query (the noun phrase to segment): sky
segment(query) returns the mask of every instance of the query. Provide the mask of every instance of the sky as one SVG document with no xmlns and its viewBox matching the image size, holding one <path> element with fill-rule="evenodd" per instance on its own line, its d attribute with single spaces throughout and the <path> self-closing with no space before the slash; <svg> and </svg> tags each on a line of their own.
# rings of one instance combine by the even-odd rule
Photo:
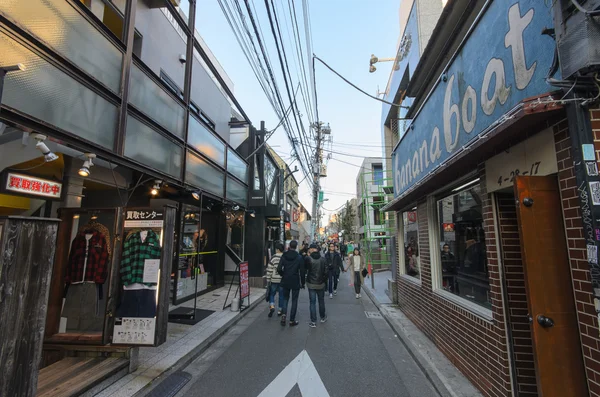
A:
<svg viewBox="0 0 600 397">
<path fill-rule="evenodd" d="M 321 58 L 341 74 L 358 86 L 373 95 L 378 91 L 385 91 L 392 63 L 378 63 L 376 73 L 369 73 L 369 60 L 372 53 L 381 58 L 395 56 L 399 30 L 398 11 L 401 0 L 308 0 L 312 30 L 313 53 Z M 315 76 L 317 89 L 318 111 L 320 120 L 330 124 L 333 138 L 331 149 L 334 153 L 327 165 L 327 177 L 320 179 L 327 201 L 323 204 L 324 214 L 322 223 L 326 222 L 330 213 L 335 212 L 356 195 L 356 178 L 364 156 L 381 157 L 381 103 L 360 93 L 317 62 Z M 272 129 L 279 120 L 242 52 L 217 0 L 199 0 L 197 9 L 196 28 L 233 82 L 235 96 L 255 127 L 259 128 L 261 119 L 265 121 L 267 130 Z M 278 75 L 278 84 L 287 105 L 288 101 L 264 1 L 260 0 L 249 0 L 254 4 L 273 67 Z M 297 87 L 298 75 L 293 56 L 296 52 L 291 34 L 291 25 L 288 9 L 289 0 L 274 0 L 276 7 L 293 80 L 293 87 Z M 290 145 L 284 130 L 280 127 L 267 142 L 290 164 Z M 304 207 L 312 208 L 312 196 L 310 186 L 305 181 L 300 184 L 299 197 Z M 302 0 L 295 0 L 300 26 L 300 34 L 304 42 L 304 33 L 301 10 Z M 300 106 L 305 126 L 309 123 L 304 106 Z M 305 177 L 301 171 L 294 175 L 299 182 Z M 299 93 L 297 103 L 302 103 Z M 244 8 L 244 0 L 239 2 Z"/>
</svg>

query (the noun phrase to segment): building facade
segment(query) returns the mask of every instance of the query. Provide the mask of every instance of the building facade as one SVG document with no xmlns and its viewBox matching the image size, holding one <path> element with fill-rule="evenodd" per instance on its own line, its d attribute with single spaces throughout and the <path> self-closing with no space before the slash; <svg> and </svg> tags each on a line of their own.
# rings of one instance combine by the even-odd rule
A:
<svg viewBox="0 0 600 397">
<path fill-rule="evenodd" d="M 167 321 L 182 319 L 170 313 L 169 307 L 224 285 L 227 260 L 238 264 L 245 259 L 245 221 L 247 216 L 249 171 L 247 162 L 230 142 L 231 132 L 249 128 L 250 123 L 233 95 L 233 85 L 195 30 L 195 2 L 144 0 L 78 0 L 12 1 L 0 2 L 0 167 L 1 173 L 0 214 L 40 219 L 61 218 L 51 246 L 57 252 L 45 271 L 49 277 L 46 303 L 18 310 L 36 312 L 42 324 L 40 368 L 60 361 L 65 353 L 57 353 L 61 344 L 103 346 L 114 353 L 124 346 L 157 345 L 165 342 Z M 121 319 L 140 316 L 153 330 L 144 340 L 122 340 Z M 147 298 L 141 314 L 125 304 L 134 290 Z M 132 270 L 130 254 L 142 245 L 148 245 L 149 261 L 137 262 Z M 79 270 L 87 269 L 89 244 L 98 253 L 94 276 Z M 93 316 L 78 301 L 99 309 Z M 19 395 L 2 388 L 0 394 Z M 41 240 L 35 251 L 48 246 Z"/>
<path fill-rule="evenodd" d="M 429 40 L 419 42 L 415 6 L 411 12 L 401 41 L 412 44 L 400 47 L 386 98 L 406 107 L 383 106 L 382 121 L 399 138 L 392 155 L 394 197 L 382 210 L 396 212 L 399 266 L 396 284 L 400 308 L 486 396 L 600 396 L 599 370 L 598 283 L 595 215 L 600 201 L 592 198 L 598 187 L 597 94 L 593 84 L 596 66 L 590 65 L 573 70 L 573 64 L 585 62 L 581 55 L 572 59 L 572 47 L 563 47 L 590 16 L 576 12 L 571 2 L 544 3 L 535 1 L 475 2 L 448 0 Z M 587 45 L 596 49 L 600 44 L 592 39 Z"/>
</svg>

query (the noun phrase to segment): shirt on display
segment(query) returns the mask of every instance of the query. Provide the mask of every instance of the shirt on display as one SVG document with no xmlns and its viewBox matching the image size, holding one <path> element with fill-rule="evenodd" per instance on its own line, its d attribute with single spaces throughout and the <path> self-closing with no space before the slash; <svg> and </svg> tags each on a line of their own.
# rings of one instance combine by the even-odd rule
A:
<svg viewBox="0 0 600 397">
<path fill-rule="evenodd" d="M 76 236 L 72 243 L 65 279 L 65 283 L 92 282 L 103 284 L 106 280 L 108 273 L 109 252 L 107 239 L 105 235 L 94 229 L 82 229 Z"/>
<path fill-rule="evenodd" d="M 121 280 L 124 286 L 127 286 L 136 283 L 143 283 L 144 274 L 145 261 L 151 259 L 160 259 L 161 253 L 160 241 L 158 235 L 151 229 L 146 231 L 138 231 L 129 235 L 124 243 L 120 270 Z M 147 285 L 155 285 L 155 283 L 144 283 Z"/>
</svg>

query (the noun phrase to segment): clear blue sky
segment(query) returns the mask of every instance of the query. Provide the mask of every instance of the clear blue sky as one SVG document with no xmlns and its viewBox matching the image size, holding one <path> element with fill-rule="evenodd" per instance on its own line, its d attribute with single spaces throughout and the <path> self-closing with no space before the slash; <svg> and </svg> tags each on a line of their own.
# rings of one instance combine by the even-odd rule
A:
<svg viewBox="0 0 600 397">
<path fill-rule="evenodd" d="M 347 78 L 371 94 L 375 94 L 378 88 L 384 92 L 392 63 L 379 63 L 375 73 L 368 73 L 369 59 L 372 53 L 382 58 L 395 56 L 397 41 L 399 32 L 398 11 L 401 0 L 309 0 L 314 53 Z M 332 150 L 361 156 L 381 156 L 381 137 L 380 115 L 381 103 L 365 96 L 348 85 L 317 62 L 316 75 L 319 116 L 321 120 L 330 123 L 334 142 Z M 234 83 L 235 95 L 255 126 L 259 127 L 261 119 L 265 121 L 267 129 L 273 128 L 279 121 L 242 52 L 225 18 L 217 0 L 199 0 L 196 27 Z M 328 176 L 320 180 L 328 200 L 324 205 L 325 213 L 338 208 L 355 195 L 356 186 L 355 181 L 362 159 L 333 153 L 333 159 L 328 162 Z M 273 67 L 278 73 L 278 84 L 287 105 L 287 98 L 276 52 L 263 0 L 252 0 L 256 8 Z M 297 82 L 296 71 L 291 58 L 295 53 L 292 38 L 288 34 L 287 27 L 291 27 L 286 0 L 275 0 L 280 23 L 293 79 Z M 279 129 L 268 142 L 285 160 L 289 160 L 290 148 L 284 129 Z M 309 209 L 312 205 L 311 193 L 307 183 L 302 183 L 300 189 L 300 199 Z M 304 40 L 302 17 L 299 12 L 300 34 Z M 302 0 L 295 0 L 298 13 L 301 9 Z M 300 171 L 295 175 L 299 181 L 304 178 Z M 308 119 L 304 115 L 304 124 L 308 126 Z M 337 160 L 351 163 L 358 166 L 348 165 Z M 305 114 L 304 105 L 300 111 Z"/>
</svg>

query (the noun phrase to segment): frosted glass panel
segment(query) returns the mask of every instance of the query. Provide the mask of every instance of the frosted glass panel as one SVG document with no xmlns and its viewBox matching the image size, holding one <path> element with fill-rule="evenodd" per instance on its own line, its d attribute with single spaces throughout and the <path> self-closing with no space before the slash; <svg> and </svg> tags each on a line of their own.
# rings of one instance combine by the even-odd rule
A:
<svg viewBox="0 0 600 397">
<path fill-rule="evenodd" d="M 125 143 L 125 156 L 180 179 L 181 175 L 182 156 L 183 150 L 182 148 L 143 123 L 128 115 Z"/>
<path fill-rule="evenodd" d="M 2 99 L 2 104 L 11 107 L 104 147 L 112 149 L 115 135 L 117 120 L 117 107 L 112 104 L 5 35 L 0 32 L 0 65 L 13 65 L 22 62 L 27 69 L 23 71 L 13 72 L 6 75 Z"/>
<path fill-rule="evenodd" d="M 186 175 L 186 183 L 198 187 L 203 190 L 214 194 L 220 197 L 223 197 L 224 183 L 224 174 L 216 168 L 212 166 L 207 162 L 199 157 L 189 152 L 187 153 Z"/>
<path fill-rule="evenodd" d="M 129 102 L 134 105 L 143 112 L 176 136 L 183 138 L 185 113 L 184 108 L 180 105 L 159 86 L 140 69 L 136 65 L 132 65 L 131 72 L 130 90 Z"/>
<path fill-rule="evenodd" d="M 231 200 L 244 206 L 248 205 L 247 204 L 247 188 L 243 185 L 229 177 L 227 179 L 227 187 L 226 191 L 227 199 Z"/>
<path fill-rule="evenodd" d="M 224 167 L 225 165 L 225 144 L 210 132 L 211 131 L 193 117 L 190 116 L 188 131 L 188 143 L 204 155 Z"/>
<path fill-rule="evenodd" d="M 227 171 L 231 174 L 235 176 L 247 184 L 248 170 L 248 166 L 233 150 L 228 148 L 227 165 Z"/>
<path fill-rule="evenodd" d="M 0 0 L 0 13 L 28 31 L 42 41 L 108 87 L 115 92 L 119 92 L 122 57 L 122 53 L 76 10 L 66 0 Z"/>
</svg>

